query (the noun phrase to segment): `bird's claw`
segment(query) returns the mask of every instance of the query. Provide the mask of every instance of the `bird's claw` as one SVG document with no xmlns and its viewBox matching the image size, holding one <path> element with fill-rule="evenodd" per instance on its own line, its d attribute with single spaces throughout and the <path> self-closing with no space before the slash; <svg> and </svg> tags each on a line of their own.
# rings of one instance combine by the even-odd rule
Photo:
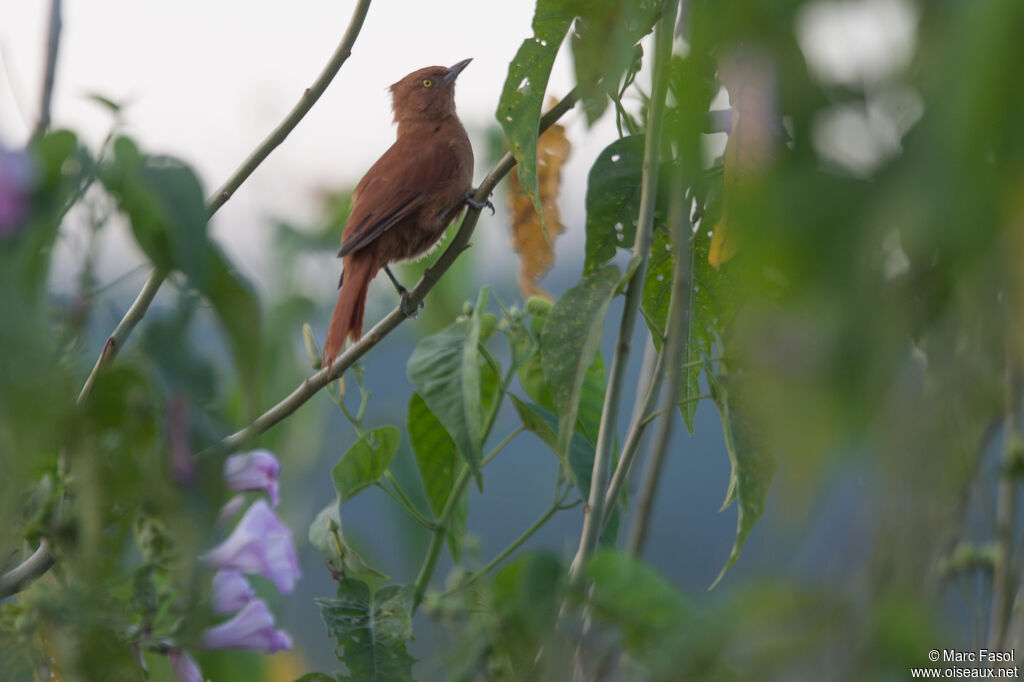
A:
<svg viewBox="0 0 1024 682">
<path fill-rule="evenodd" d="M 426 305 L 421 301 L 418 306 L 410 306 L 410 294 L 403 286 L 399 292 L 401 297 L 400 304 L 400 309 L 406 318 L 418 318 L 418 313 L 419 309 L 423 309 Z"/>
<path fill-rule="evenodd" d="M 473 197 L 477 190 L 470 189 L 465 196 L 465 203 L 478 210 L 482 210 L 485 208 L 489 208 L 492 215 L 495 215 L 495 208 L 493 204 L 488 198 L 483 201 L 476 201 Z"/>
</svg>

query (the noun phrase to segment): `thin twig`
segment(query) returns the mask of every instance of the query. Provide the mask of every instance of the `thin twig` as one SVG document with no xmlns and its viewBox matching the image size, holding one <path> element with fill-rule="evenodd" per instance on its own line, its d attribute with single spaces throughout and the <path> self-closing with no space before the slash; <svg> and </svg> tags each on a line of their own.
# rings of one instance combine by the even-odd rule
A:
<svg viewBox="0 0 1024 682">
<path fill-rule="evenodd" d="M 284 120 L 243 163 L 220 189 L 208 200 L 207 211 L 211 218 L 233 193 L 287 136 L 321 96 L 348 57 L 368 11 L 371 0 L 360 0 L 355 9 L 346 32 L 328 63 L 311 86 L 303 94 L 299 101 Z M 108 337 L 94 366 L 84 384 L 77 401 L 80 405 L 90 394 L 101 368 L 113 360 L 137 324 L 144 316 L 168 273 L 158 269 L 153 271 L 140 292 L 112 334 Z M 54 0 L 53 5 L 48 53 L 48 72 L 39 127 L 44 128 L 49 124 L 49 106 L 56 55 L 60 24 L 60 0 Z M 0 576 L 0 585 L 15 584 L 16 588 L 12 593 L 19 591 L 47 571 L 54 561 L 44 541 L 26 563 L 38 557 L 31 567 L 42 567 L 40 572 L 27 581 L 12 581 L 8 578 L 21 569 L 24 564 Z"/>
<path fill-rule="evenodd" d="M 662 350 L 668 359 L 670 370 L 665 400 L 665 413 L 652 441 L 640 493 L 638 497 L 626 549 L 630 554 L 637 555 L 641 552 L 647 534 L 650 514 L 661 477 L 661 472 L 674 421 L 676 403 L 684 372 L 680 367 L 687 348 L 686 323 L 689 313 L 687 304 L 691 287 L 690 280 L 692 273 L 689 256 L 691 242 L 687 238 L 687 212 L 684 205 L 682 187 L 677 185 L 670 194 L 672 201 L 669 210 L 669 221 L 675 255 L 669 313 L 667 325 L 667 340 Z M 683 184 L 679 175 L 674 178 L 678 185 Z"/>
<path fill-rule="evenodd" d="M 581 503 L 583 499 L 579 499 L 573 504 L 563 504 L 564 494 L 562 499 L 553 502 L 543 515 L 539 518 L 516 539 L 506 547 L 484 566 L 470 574 L 456 587 L 446 592 L 442 596 L 450 595 L 457 590 L 466 588 L 478 579 L 492 570 L 521 546 L 542 527 L 559 511 L 573 508 Z"/>
<path fill-rule="evenodd" d="M 81 405 L 90 394 L 101 368 L 112 361 L 116 356 L 127 337 L 146 313 L 159 288 L 166 277 L 165 271 L 155 270 L 147 280 L 137 297 L 113 332 L 106 341 L 100 354 L 77 399 L 77 404 Z"/>
<path fill-rule="evenodd" d="M 359 340 L 350 346 L 329 365 L 307 378 L 284 399 L 265 412 L 244 428 L 225 438 L 219 443 L 203 451 L 200 455 L 225 454 L 235 451 L 291 414 L 346 370 L 408 318 L 398 305 Z M 479 209 L 469 207 L 456 235 L 435 263 L 426 269 L 417 284 L 408 292 L 407 306 L 414 307 L 419 305 L 429 291 L 450 267 L 461 252 L 467 248 L 480 213 Z M 509 152 L 499 162 L 480 185 L 474 196 L 474 201 L 485 201 L 496 185 L 515 165 L 515 158 Z M 539 129 L 542 133 L 575 104 L 576 95 L 574 90 L 541 118 Z"/>
<path fill-rule="evenodd" d="M 612 450 L 615 442 L 616 424 L 630 351 L 630 344 L 639 310 L 653 235 L 653 223 L 657 192 L 657 182 L 667 87 L 667 68 L 672 46 L 671 40 L 675 13 L 675 2 L 663 3 L 662 16 L 655 30 L 655 48 L 652 99 L 649 110 L 645 140 L 640 204 L 633 255 L 636 266 L 629 281 L 609 377 L 601 419 L 592 471 L 590 495 L 585 513 L 579 546 L 570 571 L 573 578 L 577 577 L 596 547 L 604 517 L 605 500 L 611 471 Z"/>
<path fill-rule="evenodd" d="M 354 11 L 344 36 L 327 64 L 310 87 L 304 91 L 299 101 L 284 119 L 263 141 L 207 202 L 207 213 L 210 218 L 223 206 L 238 188 L 269 155 L 290 133 L 310 110 L 326 89 L 350 54 L 353 45 L 360 31 L 370 5 L 370 0 L 360 0 Z M 100 369 L 111 361 L 139 321 L 146 313 L 155 295 L 167 276 L 166 272 L 154 270 L 113 334 L 108 338 L 79 398 L 79 403 L 88 395 Z"/>
<path fill-rule="evenodd" d="M 661 353 L 657 353 L 654 368 L 648 376 L 647 389 L 642 402 L 634 412 L 633 421 L 622 448 L 618 463 L 614 471 L 606 493 L 601 530 L 608 523 L 620 493 L 630 472 L 644 434 L 660 395 L 667 347 L 663 342 Z"/>
<path fill-rule="evenodd" d="M 43 133 L 49 128 L 51 120 L 51 104 L 55 84 L 56 68 L 62 25 L 62 0 L 51 0 L 46 56 L 44 69 L 43 82 L 40 97 L 40 108 L 35 133 L 38 135 Z"/>
<path fill-rule="evenodd" d="M 46 573 L 55 564 L 55 559 L 50 551 L 49 542 L 44 538 L 34 553 L 18 566 L 0 576 L 0 600 L 19 592 Z"/>
</svg>

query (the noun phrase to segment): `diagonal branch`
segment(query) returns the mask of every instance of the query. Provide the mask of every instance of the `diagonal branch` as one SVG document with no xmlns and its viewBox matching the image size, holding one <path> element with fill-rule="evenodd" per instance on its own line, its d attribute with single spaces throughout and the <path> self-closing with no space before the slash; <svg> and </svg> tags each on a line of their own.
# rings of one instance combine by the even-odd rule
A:
<svg viewBox="0 0 1024 682">
<path fill-rule="evenodd" d="M 342 39 L 326 66 L 281 123 L 265 139 L 208 201 L 207 208 L 208 216 L 212 217 L 252 173 L 289 134 L 309 111 L 324 92 L 349 56 L 369 9 L 370 0 L 359 0 Z M 107 340 L 77 399 L 78 404 L 84 402 L 90 394 L 100 370 L 112 361 L 138 323 L 145 315 L 157 292 L 167 276 L 168 272 L 158 269 L 152 272 L 135 300 Z M 19 566 L 0 576 L 0 598 L 19 592 L 49 569 L 55 561 L 45 539 L 33 555 Z M 49 124 L 49 111 L 60 26 L 60 0 L 53 0 L 47 62 L 47 70 L 39 128 L 44 130 Z"/>
<path fill-rule="evenodd" d="M 324 92 L 349 56 L 353 45 L 361 29 L 370 5 L 370 0 L 360 0 L 354 11 L 345 34 L 327 64 L 310 87 L 305 90 L 297 103 L 283 120 L 250 155 L 207 202 L 207 213 L 210 218 L 230 199 L 233 194 L 253 172 L 290 133 L 310 110 Z M 156 269 L 150 276 L 130 308 L 106 342 L 80 394 L 79 402 L 83 401 L 90 391 L 96 376 L 101 368 L 112 361 L 136 325 L 144 316 L 168 273 Z"/>
<path fill-rule="evenodd" d="M 235 451 L 291 414 L 346 370 L 407 318 L 399 305 L 329 365 L 306 379 L 288 396 L 242 429 L 203 451 L 200 455 L 225 454 Z M 481 210 L 470 206 L 457 233 L 448 247 L 433 265 L 426 269 L 421 278 L 409 292 L 407 306 L 415 309 L 440 278 L 451 266 L 460 253 L 468 247 Z M 477 189 L 473 199 L 478 202 L 486 201 L 498 182 L 515 166 L 515 160 L 511 153 L 506 153 Z M 540 119 L 539 132 L 543 132 L 576 104 L 576 93 L 574 89 Z"/>
</svg>

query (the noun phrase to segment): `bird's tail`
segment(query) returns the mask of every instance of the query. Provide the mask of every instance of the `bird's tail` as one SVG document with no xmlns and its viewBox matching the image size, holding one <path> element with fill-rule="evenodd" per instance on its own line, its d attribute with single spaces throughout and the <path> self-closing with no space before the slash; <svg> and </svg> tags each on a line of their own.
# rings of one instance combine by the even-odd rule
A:
<svg viewBox="0 0 1024 682">
<path fill-rule="evenodd" d="M 369 284 L 379 270 L 373 257 L 353 254 L 345 258 L 343 275 L 338 297 L 330 323 L 323 351 L 322 363 L 324 367 L 342 351 L 347 337 L 357 342 L 361 337 L 366 300 Z"/>
</svg>

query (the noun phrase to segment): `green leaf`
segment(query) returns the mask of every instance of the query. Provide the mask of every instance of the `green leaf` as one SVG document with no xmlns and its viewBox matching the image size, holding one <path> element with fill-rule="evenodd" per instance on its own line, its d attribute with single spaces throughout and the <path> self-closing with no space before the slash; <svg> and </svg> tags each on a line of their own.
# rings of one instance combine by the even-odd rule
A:
<svg viewBox="0 0 1024 682">
<path fill-rule="evenodd" d="M 617 94 L 622 75 L 635 59 L 634 47 L 641 38 L 652 30 L 661 2 L 657 0 L 590 0 L 582 4 L 581 11 L 572 40 L 576 77 L 588 124 L 593 124 L 603 113 L 608 103 L 608 96 Z"/>
<path fill-rule="evenodd" d="M 486 289 L 481 291 L 477 304 L 472 314 L 436 334 L 423 339 L 415 348 L 407 364 L 408 377 L 427 406 L 445 428 L 455 444 L 457 451 L 467 464 L 482 490 L 482 478 L 480 470 L 483 420 L 481 403 L 480 356 L 478 348 L 481 316 L 486 305 Z"/>
<path fill-rule="evenodd" d="M 327 557 L 340 562 L 344 576 L 362 579 L 372 578 L 386 580 L 388 576 L 373 568 L 345 541 L 340 514 L 340 501 L 336 499 L 320 511 L 311 524 L 308 533 L 308 540 Z"/>
<path fill-rule="evenodd" d="M 701 394 L 699 377 L 702 370 L 701 359 L 721 348 L 720 339 L 724 336 L 738 309 L 738 285 L 732 277 L 734 264 L 727 263 L 717 270 L 708 263 L 710 236 L 703 227 L 694 233 L 685 250 L 686 257 L 690 259 L 691 285 L 687 287 L 688 294 L 686 332 L 685 336 L 686 352 L 683 357 L 685 375 L 678 398 L 679 407 L 688 430 L 692 434 L 697 402 L 695 398 Z M 657 230 L 654 240 L 642 300 L 642 312 L 650 330 L 656 347 L 660 350 L 665 332 L 670 301 L 675 254 L 670 239 L 663 233 Z M 700 225 L 712 225 L 717 214 L 722 180 L 721 174 L 712 172 L 705 177 L 699 190 L 709 204 L 707 212 Z"/>
<path fill-rule="evenodd" d="M 459 461 L 454 442 L 418 393 L 412 393 L 408 409 L 407 424 L 410 441 L 427 499 L 435 515 L 439 515 L 447 502 L 459 473 L 458 468 Z M 449 522 L 446 538 L 450 552 L 455 563 L 460 563 L 462 542 L 465 533 L 468 505 L 467 499 L 464 495 Z"/>
<path fill-rule="evenodd" d="M 738 504 L 736 537 L 728 559 L 709 589 L 714 588 L 731 565 L 738 559 L 745 541 L 763 512 L 767 495 L 776 467 L 775 460 L 764 447 L 763 441 L 752 435 L 753 422 L 746 417 L 739 387 L 731 385 L 735 382 L 729 376 L 715 377 L 708 367 L 707 375 L 711 389 L 712 397 L 720 413 L 726 446 L 731 466 L 730 480 L 722 510 L 736 500 Z"/>
<path fill-rule="evenodd" d="M 587 500 L 589 496 L 595 452 L 595 446 L 577 432 L 573 434 L 567 458 L 560 454 L 558 443 L 559 420 L 557 416 L 540 406 L 526 402 L 511 393 L 509 395 L 524 427 L 539 437 L 561 459 L 564 468 L 579 491 L 582 499 Z M 619 525 L 619 509 L 615 508 L 600 538 L 600 543 L 604 545 L 613 544 L 617 536 Z"/>
<path fill-rule="evenodd" d="M 206 226 L 208 218 L 201 186 L 193 171 L 184 163 L 171 157 L 143 155 L 132 140 L 120 136 L 113 143 L 113 160 L 101 168 L 100 179 L 117 200 L 120 209 L 128 215 L 136 242 L 154 265 L 163 270 L 177 269 L 184 273 L 197 289 L 203 290 L 207 274 Z"/>
<path fill-rule="evenodd" d="M 216 245 L 211 242 L 207 247 L 207 275 L 204 279 L 204 286 L 198 289 L 211 303 L 227 336 L 239 377 L 245 388 L 250 412 L 255 412 L 259 405 L 260 349 L 260 310 L 256 295 L 248 281 L 239 274 Z"/>
<path fill-rule="evenodd" d="M 494 612 L 501 615 L 501 629 L 493 644 L 519 673 L 517 679 L 538 679 L 530 674 L 537 662 L 537 652 L 543 648 L 553 634 L 566 589 L 566 572 L 555 554 L 545 551 L 536 551 L 519 556 L 498 572 L 493 579 Z"/>
<path fill-rule="evenodd" d="M 574 430 L 583 386 L 588 370 L 598 354 L 604 326 L 604 316 L 620 277 L 618 266 L 609 265 L 586 276 L 574 287 L 566 291 L 553 308 L 540 335 L 541 363 L 547 385 L 560 420 L 559 435 L 559 452 L 566 453 Z"/>
<path fill-rule="evenodd" d="M 31 139 L 28 146 L 28 159 L 24 159 L 26 177 L 19 181 L 16 170 L 8 181 L 16 197 L 19 192 L 18 183 L 23 182 L 25 192 L 31 190 L 31 201 L 24 220 L 28 223 L 15 232 L 16 240 L 4 235 L 0 250 L 0 268 L 5 269 L 5 291 L 10 292 L 12 285 L 26 288 L 34 295 L 44 295 L 54 243 L 69 202 L 91 174 L 94 162 L 88 152 L 80 146 L 75 135 L 67 130 L 56 130 Z"/>
<path fill-rule="evenodd" d="M 517 171 L 521 186 L 530 197 L 538 214 L 543 218 L 543 210 L 540 202 L 537 172 L 537 143 L 539 119 L 551 69 L 560 46 L 581 3 L 577 0 L 538 0 L 532 24 L 534 37 L 524 40 L 510 64 L 496 114 L 517 163 Z"/>
<path fill-rule="evenodd" d="M 251 412 L 255 412 L 259 402 L 259 310 L 255 295 L 249 285 L 235 270 L 228 259 L 207 236 L 208 216 L 201 185 L 193 170 L 185 163 L 172 157 L 144 155 L 132 140 L 121 136 L 113 143 L 114 159 L 101 167 L 99 177 L 108 190 L 117 200 L 119 208 L 128 216 L 136 242 L 156 268 L 166 271 L 176 270 L 183 273 L 191 285 L 210 301 L 227 335 L 239 376 L 245 386 Z"/>
<path fill-rule="evenodd" d="M 332 470 L 332 477 L 340 502 L 345 502 L 362 490 L 378 482 L 384 474 L 397 450 L 401 439 L 400 431 L 396 427 L 388 425 L 373 429 L 363 434 L 342 456 Z"/>
<path fill-rule="evenodd" d="M 341 662 L 348 668 L 349 676 L 338 679 L 365 682 L 396 682 L 411 681 L 414 659 L 406 653 L 405 642 L 412 637 L 412 593 L 409 587 L 389 586 L 382 588 L 371 595 L 368 585 L 360 580 L 341 579 L 335 599 L 316 599 L 329 634 L 338 641 L 335 652 Z"/>
<path fill-rule="evenodd" d="M 700 633 L 692 608 L 682 594 L 672 585 L 642 562 L 616 550 L 606 549 L 597 552 L 585 568 L 585 574 L 593 582 L 590 596 L 595 621 L 613 624 L 622 629 L 624 648 L 653 673 L 658 680 L 691 678 L 687 663 L 693 665 L 692 650 L 696 648 Z"/>
<path fill-rule="evenodd" d="M 595 161 L 589 173 L 586 197 L 586 241 L 584 273 L 591 274 L 615 256 L 617 248 L 631 248 L 634 241 L 640 201 L 644 139 L 644 135 L 634 135 L 621 138 L 613 142 L 604 149 Z"/>
</svg>

